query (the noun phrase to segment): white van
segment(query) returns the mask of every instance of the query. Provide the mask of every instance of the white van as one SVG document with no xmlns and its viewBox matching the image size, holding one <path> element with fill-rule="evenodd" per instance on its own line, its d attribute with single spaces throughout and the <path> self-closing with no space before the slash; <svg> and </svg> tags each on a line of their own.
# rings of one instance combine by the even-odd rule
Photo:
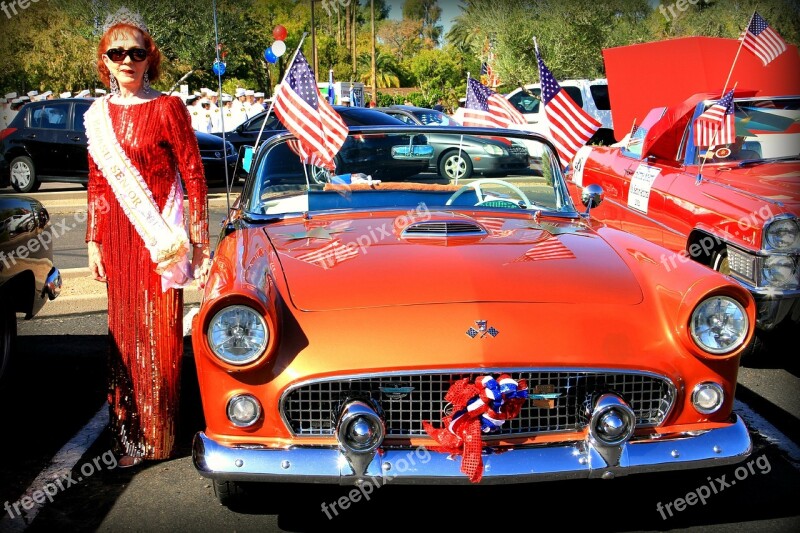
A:
<svg viewBox="0 0 800 533">
<path fill-rule="evenodd" d="M 603 125 L 586 144 L 600 144 L 609 145 L 615 142 L 608 90 L 607 79 L 588 80 L 584 79 L 573 79 L 559 82 L 561 86 L 575 102 Z M 512 91 L 505 96 L 525 117 L 529 125 L 528 129 L 549 137 L 549 125 L 541 101 L 541 91 L 539 83 L 532 83 Z"/>
</svg>

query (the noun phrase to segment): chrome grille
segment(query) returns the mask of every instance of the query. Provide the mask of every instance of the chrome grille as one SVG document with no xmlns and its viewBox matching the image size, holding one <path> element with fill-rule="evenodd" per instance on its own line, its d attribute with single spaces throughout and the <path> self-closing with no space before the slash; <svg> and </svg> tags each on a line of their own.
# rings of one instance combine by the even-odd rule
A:
<svg viewBox="0 0 800 533">
<path fill-rule="evenodd" d="M 429 221 L 412 224 L 403 230 L 403 237 L 435 237 L 458 236 L 466 236 L 485 235 L 486 231 L 480 226 L 473 222 L 455 221 Z"/>
<path fill-rule="evenodd" d="M 384 410 L 387 437 L 408 437 L 425 435 L 421 421 L 429 421 L 438 428 L 447 406 L 444 397 L 451 384 L 465 377 L 472 381 L 481 374 L 477 373 L 411 373 L 358 376 L 311 382 L 296 386 L 285 393 L 281 402 L 283 418 L 295 436 L 324 436 L 333 435 L 336 413 L 347 398 L 369 398 L 375 400 Z M 650 373 L 568 370 L 536 370 L 499 371 L 492 374 L 509 373 L 515 380 L 526 379 L 530 393 L 541 391 L 559 394 L 552 408 L 537 407 L 530 398 L 526 401 L 518 417 L 505 423 L 496 436 L 522 436 L 552 432 L 580 431 L 587 423 L 586 409 L 596 395 L 606 392 L 616 392 L 629 403 L 637 417 L 637 426 L 654 426 L 664 421 L 672 406 L 676 390 L 668 379 Z"/>
</svg>

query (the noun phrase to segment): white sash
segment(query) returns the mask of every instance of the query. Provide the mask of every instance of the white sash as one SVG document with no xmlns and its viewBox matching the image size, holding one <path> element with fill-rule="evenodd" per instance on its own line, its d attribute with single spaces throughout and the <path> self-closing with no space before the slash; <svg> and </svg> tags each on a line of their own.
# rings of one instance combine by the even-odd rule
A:
<svg viewBox="0 0 800 533">
<path fill-rule="evenodd" d="M 95 102 L 85 114 L 85 123 L 88 140 L 88 150 L 109 184 L 123 210 L 142 239 L 161 278 L 163 292 L 170 288 L 180 288 L 189 285 L 193 278 L 191 271 L 191 248 L 183 216 L 183 191 L 180 178 L 177 173 L 164 209 L 160 214 L 151 192 L 140 173 L 126 155 L 114 132 L 107 106 L 108 95 Z"/>
</svg>

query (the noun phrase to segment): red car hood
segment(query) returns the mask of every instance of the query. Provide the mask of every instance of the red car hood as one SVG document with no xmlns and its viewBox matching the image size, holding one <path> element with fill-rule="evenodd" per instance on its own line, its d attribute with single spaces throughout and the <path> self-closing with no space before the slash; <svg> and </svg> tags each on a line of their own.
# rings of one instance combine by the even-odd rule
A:
<svg viewBox="0 0 800 533">
<path fill-rule="evenodd" d="M 800 162 L 793 161 L 749 164 L 741 167 L 735 164 L 731 166 L 721 166 L 709 165 L 704 167 L 702 171 L 704 178 L 721 183 L 739 190 L 746 194 L 782 203 L 792 212 L 800 212 Z"/>
<path fill-rule="evenodd" d="M 537 224 L 529 220 L 506 220 L 498 218 L 475 218 L 490 231 L 485 237 L 433 238 L 405 239 L 395 230 L 397 218 L 380 218 L 373 215 L 359 220 L 332 220 L 270 226 L 266 231 L 277 252 L 289 290 L 289 297 L 298 309 L 312 311 L 406 305 L 483 302 L 539 302 L 627 304 L 634 305 L 643 300 L 639 283 L 614 250 L 595 233 L 572 223 L 552 222 Z"/>
</svg>

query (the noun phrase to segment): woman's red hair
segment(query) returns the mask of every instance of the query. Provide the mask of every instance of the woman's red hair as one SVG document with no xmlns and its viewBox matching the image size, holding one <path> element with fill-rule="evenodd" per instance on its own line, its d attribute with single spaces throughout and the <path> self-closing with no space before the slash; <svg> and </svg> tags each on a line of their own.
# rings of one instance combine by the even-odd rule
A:
<svg viewBox="0 0 800 533">
<path fill-rule="evenodd" d="M 122 23 L 113 25 L 103 34 L 98 45 L 97 56 L 97 67 L 100 79 L 106 87 L 110 87 L 110 73 L 103 60 L 103 56 L 110 46 L 110 43 L 116 38 L 121 38 L 133 36 L 138 33 L 142 36 L 144 43 L 144 47 L 148 52 L 148 67 L 147 74 L 151 83 L 156 81 L 160 76 L 160 72 L 161 54 L 150 34 L 134 26 Z"/>
</svg>

